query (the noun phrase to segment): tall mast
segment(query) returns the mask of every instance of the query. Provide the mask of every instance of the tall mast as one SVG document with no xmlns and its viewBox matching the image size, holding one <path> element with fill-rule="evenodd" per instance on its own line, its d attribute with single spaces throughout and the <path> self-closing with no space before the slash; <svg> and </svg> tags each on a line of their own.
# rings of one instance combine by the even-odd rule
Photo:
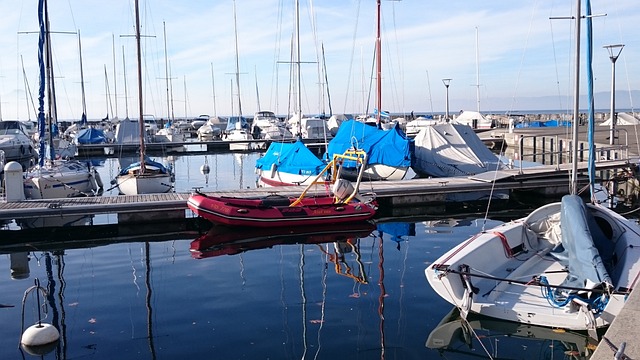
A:
<svg viewBox="0 0 640 360">
<path fill-rule="evenodd" d="M 115 112 L 114 117 L 118 119 L 118 107 L 117 88 L 117 80 L 116 65 L 117 67 L 116 61 L 115 42 L 115 38 L 113 33 L 112 35 L 112 50 L 113 64 L 114 92 Z"/>
<path fill-rule="evenodd" d="M 480 110 L 480 93 L 479 88 L 480 90 L 479 69 L 479 54 L 478 33 L 478 28 L 477 25 L 475 29 L 476 41 L 476 87 L 477 107 L 477 111 L 479 114 Z"/>
<path fill-rule="evenodd" d="M 86 108 L 85 89 L 84 85 L 83 68 L 82 57 L 81 42 L 80 31 L 79 28 L 77 32 L 78 36 L 78 44 L 79 52 L 80 70 L 81 86 L 82 106 L 82 115 L 81 120 L 82 124 L 86 123 Z"/>
<path fill-rule="evenodd" d="M 164 46 L 165 66 L 165 74 L 166 86 L 167 108 L 167 118 L 174 120 L 171 116 L 170 105 L 169 81 L 168 64 L 167 46 L 166 29 L 166 25 L 164 20 L 163 22 Z"/>
<path fill-rule="evenodd" d="M 573 123 L 572 130 L 573 130 L 572 153 L 572 168 L 571 175 L 570 194 L 577 194 L 577 163 L 578 141 L 579 109 L 579 89 L 580 67 L 580 38 L 581 28 L 580 24 L 581 14 L 581 0 L 577 0 L 575 22 L 575 53 L 574 94 Z"/>
<path fill-rule="evenodd" d="M 213 64 L 211 61 L 211 68 L 212 84 L 213 102 L 213 112 L 214 120 L 217 116 L 216 111 L 216 100 L 215 85 L 215 81 Z"/>
<path fill-rule="evenodd" d="M 381 79 L 382 74 L 381 57 L 381 0 L 377 0 L 377 24 L 376 47 L 376 78 L 377 82 L 376 105 L 377 109 L 376 122 L 379 129 L 381 126 L 381 121 L 382 103 L 381 96 L 382 98 Z"/>
<path fill-rule="evenodd" d="M 144 156 L 145 151 L 144 134 L 145 127 L 143 117 L 143 102 L 142 79 L 142 74 L 140 36 L 140 22 L 139 15 L 138 0 L 135 0 L 135 11 L 136 31 L 135 36 L 136 40 L 137 60 L 138 89 L 139 111 L 139 127 L 140 137 L 139 135 L 140 143 L 140 172 L 142 175 L 145 171 Z"/>
<path fill-rule="evenodd" d="M 301 99 L 301 66 L 300 43 L 300 29 L 299 6 L 299 0 L 296 0 L 295 4 L 296 10 L 295 24 L 296 28 L 296 65 L 297 87 L 297 102 L 298 112 L 299 120 L 298 118 L 299 130 L 301 127 L 302 118 Z M 298 134 L 301 136 L 301 129 Z"/>
<path fill-rule="evenodd" d="M 124 85 L 125 105 L 125 111 L 126 119 L 128 119 L 129 118 L 128 101 L 127 78 L 126 69 L 126 61 L 125 57 L 124 44 L 122 47 L 123 65 Z"/>
<path fill-rule="evenodd" d="M 242 110 L 240 92 L 240 88 L 239 79 L 240 75 L 239 70 L 239 57 L 238 44 L 237 23 L 236 8 L 236 4 L 235 0 L 233 2 L 234 25 L 235 39 L 235 53 L 236 71 L 235 75 L 236 79 L 236 85 L 238 93 L 238 121 L 241 121 L 242 115 Z"/>
</svg>

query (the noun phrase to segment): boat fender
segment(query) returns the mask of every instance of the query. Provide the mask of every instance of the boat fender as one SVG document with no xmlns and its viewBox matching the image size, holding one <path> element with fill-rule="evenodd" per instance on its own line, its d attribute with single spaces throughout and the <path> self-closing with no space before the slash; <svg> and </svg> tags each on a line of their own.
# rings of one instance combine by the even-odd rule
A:
<svg viewBox="0 0 640 360">
<path fill-rule="evenodd" d="M 92 168 L 92 174 L 98 188 L 99 189 L 103 189 L 104 186 L 99 173 L 94 169 L 96 168 Z"/>
<path fill-rule="evenodd" d="M 277 163 L 276 165 L 275 163 L 271 165 L 270 172 L 270 177 L 273 178 L 274 178 L 275 175 L 277 170 Z"/>
</svg>

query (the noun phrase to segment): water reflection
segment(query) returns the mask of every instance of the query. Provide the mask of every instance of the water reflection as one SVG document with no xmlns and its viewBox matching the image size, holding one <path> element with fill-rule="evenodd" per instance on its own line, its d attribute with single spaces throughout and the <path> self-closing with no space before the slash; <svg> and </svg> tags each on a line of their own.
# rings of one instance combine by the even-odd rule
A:
<svg viewBox="0 0 640 360">
<path fill-rule="evenodd" d="M 316 226 L 269 228 L 238 228 L 222 226 L 214 226 L 205 234 L 191 242 L 190 250 L 193 257 L 198 259 L 225 255 L 238 254 L 247 251 L 272 247 L 276 245 L 291 244 L 317 244 L 335 242 L 344 242 L 354 238 L 367 237 L 376 227 L 368 222 L 359 223 L 343 224 L 339 226 Z"/>
<path fill-rule="evenodd" d="M 425 347 L 437 350 L 441 357 L 447 358 L 454 354 L 463 354 L 475 357 L 500 358 L 528 358 L 553 359 L 559 355 L 572 359 L 588 359 L 595 349 L 596 345 L 586 332 L 581 332 L 537 326 L 505 321 L 482 316 L 475 314 L 470 314 L 466 321 L 460 317 L 459 311 L 454 307 L 430 333 Z"/>
</svg>

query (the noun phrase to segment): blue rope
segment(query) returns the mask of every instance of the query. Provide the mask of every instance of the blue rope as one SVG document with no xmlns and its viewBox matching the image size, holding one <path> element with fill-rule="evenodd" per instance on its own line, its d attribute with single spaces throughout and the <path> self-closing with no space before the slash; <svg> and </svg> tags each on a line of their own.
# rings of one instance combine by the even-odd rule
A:
<svg viewBox="0 0 640 360">
<path fill-rule="evenodd" d="M 542 295 L 546 298 L 550 305 L 560 308 L 569 304 L 572 300 L 577 298 L 589 304 L 590 308 L 597 314 L 601 313 L 607 305 L 609 299 L 605 293 L 592 299 L 586 299 L 576 295 L 562 296 L 557 296 L 555 289 L 550 286 L 546 277 L 542 275 L 539 279 L 539 283 L 542 285 L 541 288 Z"/>
</svg>

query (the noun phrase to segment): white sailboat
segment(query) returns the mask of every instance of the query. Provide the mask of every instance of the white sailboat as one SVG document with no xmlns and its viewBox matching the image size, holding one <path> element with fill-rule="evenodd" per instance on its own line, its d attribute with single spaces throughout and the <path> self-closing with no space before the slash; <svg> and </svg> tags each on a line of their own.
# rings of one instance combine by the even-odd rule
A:
<svg viewBox="0 0 640 360">
<path fill-rule="evenodd" d="M 297 89 L 297 95 L 295 99 L 295 114 L 286 122 L 291 126 L 293 135 L 298 139 L 294 142 L 272 142 L 264 155 L 256 161 L 256 173 L 258 177 L 257 187 L 289 186 L 296 185 L 308 185 L 314 183 L 317 175 L 321 173 L 325 163 L 321 160 L 301 141 L 305 137 L 302 122 L 303 118 L 302 114 L 301 83 L 300 39 L 299 34 L 300 23 L 299 14 L 299 0 L 295 0 L 295 43 L 294 60 L 292 64 L 294 65 L 293 88 Z M 321 121 L 326 124 L 326 120 Z M 323 129 L 322 134 L 326 134 Z"/>
<path fill-rule="evenodd" d="M 132 195 L 154 193 L 165 193 L 173 190 L 173 175 L 170 169 L 159 163 L 151 160 L 145 156 L 145 128 L 143 106 L 142 76 L 140 38 L 140 24 L 138 4 L 138 0 L 135 0 L 136 41 L 137 51 L 138 90 L 139 110 L 139 118 L 138 123 L 139 129 L 140 157 L 139 161 L 121 170 L 115 179 L 119 192 L 125 195 Z"/>
<path fill-rule="evenodd" d="M 38 97 L 39 163 L 25 174 L 24 187 L 26 199 L 47 199 L 94 195 L 98 189 L 98 185 L 102 185 L 97 172 L 84 163 L 73 160 L 57 159 L 53 142 L 53 124 L 57 119 L 56 112 L 53 70 L 47 0 L 40 0 L 38 8 L 39 24 L 39 69 L 40 83 Z M 48 108 L 46 116 L 44 107 L 45 85 L 47 89 Z"/>
<path fill-rule="evenodd" d="M 382 110 L 382 79 L 381 24 L 381 1 L 377 0 L 377 30 L 375 48 L 376 71 L 375 124 L 367 120 L 363 122 L 354 120 L 342 122 L 334 138 L 330 141 L 327 150 L 329 159 L 335 154 L 340 154 L 353 145 L 367 152 L 368 162 L 364 175 L 366 180 L 400 180 L 404 179 L 412 163 L 413 151 L 413 143 L 399 127 L 398 123 L 393 124 L 383 121 L 383 118 L 388 118 L 388 112 Z M 349 164 L 343 170 L 346 178 L 353 178 L 359 173 L 356 164 Z"/>
<path fill-rule="evenodd" d="M 578 125 L 574 123 L 579 117 L 580 0 L 577 0 L 575 92 L 572 162 L 571 194 L 564 196 L 561 202 L 552 203 L 536 209 L 528 216 L 480 233 L 461 243 L 428 266 L 425 271 L 428 282 L 438 295 L 460 309 L 462 316 L 472 313 L 528 324 L 577 330 L 588 330 L 592 337 L 597 338 L 595 329 L 609 325 L 619 312 L 640 276 L 640 227 L 601 204 L 595 203 L 586 204 L 577 194 Z M 595 172 L 593 164 L 593 140 L 590 136 L 590 174 L 593 195 L 593 176 Z M 588 130 L 593 132 L 593 116 Z"/>
<path fill-rule="evenodd" d="M 236 117 L 232 116 L 228 119 L 227 126 L 222 138 L 225 141 L 229 141 L 229 147 L 230 151 L 242 151 L 251 150 L 253 147 L 253 143 L 244 141 L 248 140 L 252 140 L 253 138 L 248 129 L 248 125 L 242 114 L 242 106 L 240 94 L 239 69 L 239 58 L 238 45 L 237 26 L 236 5 L 235 0 L 233 2 L 234 27 L 235 37 L 235 66 L 236 64 L 235 78 L 237 90 L 238 102 L 238 116 Z M 231 84 L 231 92 L 233 97 L 233 81 Z"/>
</svg>

